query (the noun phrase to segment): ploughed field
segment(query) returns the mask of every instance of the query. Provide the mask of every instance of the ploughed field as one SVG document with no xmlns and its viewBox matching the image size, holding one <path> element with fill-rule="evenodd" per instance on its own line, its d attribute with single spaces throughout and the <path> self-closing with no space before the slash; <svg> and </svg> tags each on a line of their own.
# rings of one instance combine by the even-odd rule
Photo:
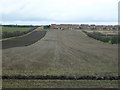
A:
<svg viewBox="0 0 120 90">
<path fill-rule="evenodd" d="M 46 32 L 47 31 L 35 31 L 30 34 L 26 36 L 22 37 L 14 38 L 15 39 L 6 40 L 2 41 L 2 48 L 4 49 L 16 47 L 28 46 L 36 42 L 41 39 L 41 38 L 45 36 Z"/>
<path fill-rule="evenodd" d="M 85 76 L 86 78 L 94 76 L 95 77 L 114 77 L 118 76 L 118 48 L 116 44 L 112 45 L 113 44 L 104 43 L 88 37 L 88 36 L 81 31 L 71 30 L 39 30 L 39 28 L 35 31 L 27 36 L 26 36 L 19 38 L 3 41 L 3 58 L 2 62 L 3 68 L 3 76 L 8 76 L 10 77 L 15 76 L 19 78 L 19 76 L 23 76 L 23 78 L 29 77 L 30 76 L 34 76 L 35 79 L 41 77 L 39 78 L 46 76 L 52 77 L 56 76 L 57 78 L 61 77 L 66 79 L 66 77 L 70 77 L 74 79 L 77 77 Z M 10 87 L 7 82 L 11 83 L 12 82 L 8 80 L 8 81 L 4 80 L 3 82 L 3 86 L 8 87 L 6 86 Z M 79 85 L 75 87 L 80 87 L 80 83 L 77 83 L 80 81 L 76 81 L 77 85 Z M 117 87 L 117 84 L 113 83 L 113 87 Z M 109 82 L 107 87 L 108 87 L 113 82 Z M 41 87 L 43 86 L 39 85 L 35 87 Z M 15 81 L 11 84 L 15 85 Z M 48 81 L 49 85 L 52 81 Z M 74 84 L 72 83 L 71 82 L 70 86 Z M 41 84 L 43 83 L 40 80 Z M 59 80 L 58 83 L 60 83 Z M 45 37 L 40 37 L 43 36 Z M 54 88 L 54 83 L 53 86 Z M 63 86 L 64 87 L 65 83 Z"/>
</svg>

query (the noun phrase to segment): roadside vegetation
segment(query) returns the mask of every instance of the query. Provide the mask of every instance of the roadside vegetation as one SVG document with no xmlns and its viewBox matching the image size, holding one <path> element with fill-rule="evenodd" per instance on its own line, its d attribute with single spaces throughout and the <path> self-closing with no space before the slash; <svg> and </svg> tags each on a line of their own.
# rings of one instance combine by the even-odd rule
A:
<svg viewBox="0 0 120 90">
<path fill-rule="evenodd" d="M 82 31 L 85 33 L 90 37 L 96 39 L 96 40 L 100 40 L 100 41 L 109 43 L 114 44 L 119 44 L 120 42 L 120 35 L 116 34 L 118 35 L 114 35 L 110 34 L 106 35 L 102 33 L 98 32 L 92 32 Z"/>
<path fill-rule="evenodd" d="M 2 38 L 7 38 L 20 36 L 28 33 L 32 31 L 36 28 L 38 27 L 32 26 L 17 26 L 13 25 L 15 26 L 11 25 L 5 25 L 3 26 L 2 27 Z"/>
</svg>

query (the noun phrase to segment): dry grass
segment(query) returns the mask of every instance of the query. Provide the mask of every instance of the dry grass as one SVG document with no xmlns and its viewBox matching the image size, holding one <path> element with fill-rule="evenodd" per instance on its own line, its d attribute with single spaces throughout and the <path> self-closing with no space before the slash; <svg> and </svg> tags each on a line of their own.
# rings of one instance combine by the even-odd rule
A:
<svg viewBox="0 0 120 90">
<path fill-rule="evenodd" d="M 48 30 L 47 33 L 44 38 L 43 38 L 37 42 L 29 46 L 23 47 L 14 47 L 16 48 L 3 49 L 3 75 L 50 75 L 54 76 L 54 75 L 58 76 L 62 75 L 67 76 L 82 76 L 86 75 L 103 76 L 117 76 L 118 74 L 118 46 L 100 42 L 91 38 L 90 38 L 80 31 L 67 30 Z M 82 86 L 81 83 L 83 82 L 75 81 L 61 81 L 56 84 L 54 84 L 58 81 L 48 82 L 48 84 L 45 84 L 44 81 L 32 81 L 32 82 L 31 87 L 42 87 L 41 85 L 43 85 L 43 87 L 60 87 L 59 85 L 61 85 L 61 87 L 85 87 L 89 86 L 91 88 L 93 84 L 97 84 L 98 87 L 115 87 L 118 85 L 113 83 L 115 82 L 113 81 L 101 81 L 100 83 L 95 83 L 98 81 L 89 81 L 88 84 L 85 80 L 85 86 L 84 85 Z M 29 87 L 25 85 L 28 85 L 31 81 L 26 81 L 4 80 L 3 82 L 3 86 L 6 87 L 11 87 L 13 86 L 18 87 Z M 99 86 L 99 85 L 103 85 L 104 86 Z M 107 84 L 105 83 L 108 82 Z"/>
<path fill-rule="evenodd" d="M 78 81 L 74 80 L 31 80 L 33 81 L 29 80 L 4 80 L 3 83 L 3 87 L 10 88 L 118 88 L 118 81 L 114 80 L 113 81 L 107 80 L 97 80 L 99 81 L 93 80 L 76 80 Z"/>
<path fill-rule="evenodd" d="M 92 30 L 90 31 L 86 31 L 89 32 L 99 32 L 106 35 L 118 35 L 119 31 L 115 30 L 95 30 L 97 31 L 93 30 L 95 31 Z"/>
</svg>

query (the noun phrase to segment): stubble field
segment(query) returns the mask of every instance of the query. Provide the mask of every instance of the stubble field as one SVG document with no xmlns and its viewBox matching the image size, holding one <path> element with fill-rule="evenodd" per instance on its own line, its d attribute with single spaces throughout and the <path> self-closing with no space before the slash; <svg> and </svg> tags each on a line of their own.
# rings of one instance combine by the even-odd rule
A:
<svg viewBox="0 0 120 90">
<path fill-rule="evenodd" d="M 118 47 L 115 43 L 114 45 L 95 40 L 91 38 L 90 38 L 82 32 L 81 31 L 69 30 L 44 30 L 46 31 L 46 35 L 41 39 L 41 38 L 35 42 L 29 45 L 20 47 L 19 46 L 13 47 L 5 48 L 3 48 L 3 76 L 31 76 L 60 76 L 71 77 L 90 76 L 103 77 L 107 77 L 114 76 L 112 77 L 118 76 Z M 5 87 L 9 87 L 13 85 L 18 82 L 20 83 L 24 82 L 25 83 L 27 81 L 19 80 L 13 80 L 13 83 L 12 81 L 7 79 L 8 80 L 3 80 L 3 86 Z M 113 87 L 117 87 L 117 81 L 113 81 L 107 80 L 108 84 L 106 85 L 104 81 L 100 81 L 103 82 L 103 87 L 109 87 L 109 86 Z M 88 84 L 86 81 L 76 81 L 77 85 L 76 87 L 82 87 L 80 82 L 83 82 L 91 88 L 90 81 Z M 95 82 L 93 84 L 94 87 L 99 87 L 99 83 L 97 86 L 95 85 L 97 81 L 91 81 L 91 82 Z M 58 83 L 61 83 L 62 87 L 68 87 L 64 85 L 62 85 L 61 81 L 58 81 Z M 74 87 L 74 83 L 69 83 L 68 86 L 73 84 Z M 38 32 L 43 32 L 43 30 L 38 30 Z M 26 37 L 22 37 L 23 42 L 25 38 Z M 28 38 L 26 42 L 30 40 L 33 40 Z M 3 43 L 3 46 L 5 47 L 6 43 Z M 55 87 L 53 83 L 51 87 Z M 22 44 L 22 41 L 17 42 Z M 40 84 L 39 86 L 35 86 L 38 87 L 42 87 Z M 9 45 L 10 41 L 8 40 L 9 43 L 6 45 Z M 37 83 L 39 81 L 36 81 L 36 85 Z M 40 80 L 41 84 L 43 83 Z M 64 82 L 69 82 L 73 82 L 71 81 Z M 48 82 L 49 84 L 52 82 Z M 101 82 L 101 86 L 102 88 L 102 84 Z M 24 84 L 23 87 L 25 87 Z"/>
</svg>

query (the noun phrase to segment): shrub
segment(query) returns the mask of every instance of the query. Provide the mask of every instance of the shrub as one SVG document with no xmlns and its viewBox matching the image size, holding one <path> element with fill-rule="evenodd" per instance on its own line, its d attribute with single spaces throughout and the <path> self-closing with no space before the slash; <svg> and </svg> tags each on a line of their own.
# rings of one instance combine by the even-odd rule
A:
<svg viewBox="0 0 120 90">
<path fill-rule="evenodd" d="M 98 40 L 102 41 L 103 42 L 107 42 L 112 44 L 116 44 L 120 43 L 120 36 L 118 35 L 110 35 L 110 37 L 102 34 L 98 32 L 88 33 L 90 32 L 82 31 L 85 33 L 90 37 L 95 39 Z"/>
</svg>

